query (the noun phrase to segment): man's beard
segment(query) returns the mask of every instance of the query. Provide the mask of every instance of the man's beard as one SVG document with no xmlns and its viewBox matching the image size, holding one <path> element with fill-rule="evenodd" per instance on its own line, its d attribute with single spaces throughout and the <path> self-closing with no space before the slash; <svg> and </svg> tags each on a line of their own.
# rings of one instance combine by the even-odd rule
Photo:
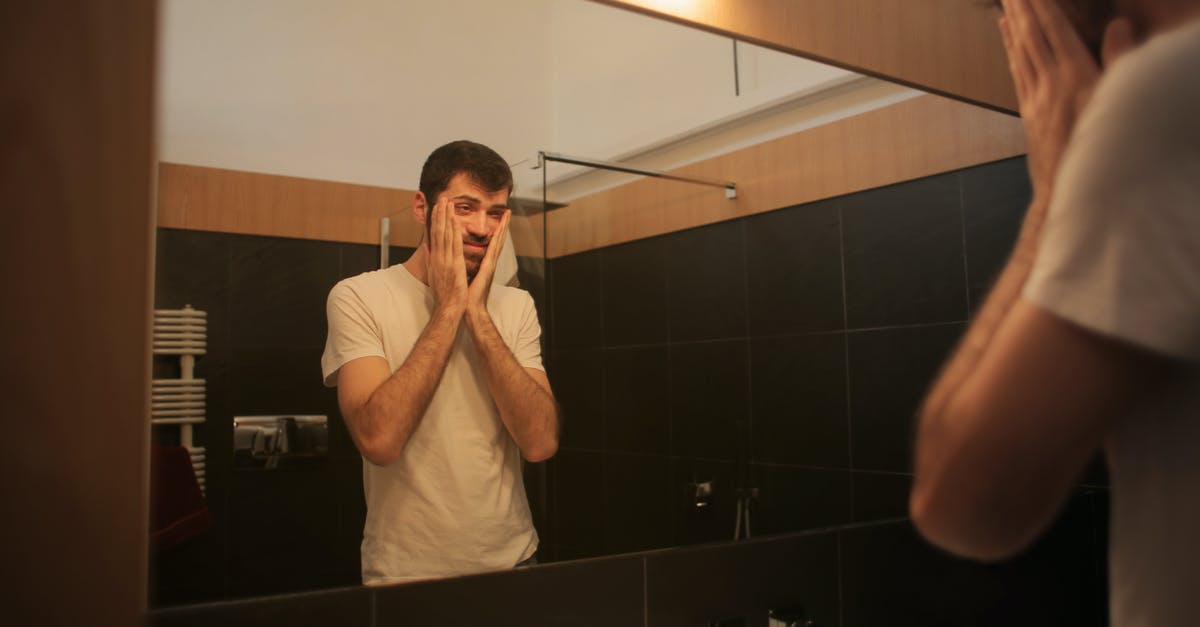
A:
<svg viewBox="0 0 1200 627">
<path fill-rule="evenodd" d="M 464 255 L 464 260 L 468 282 L 470 284 L 478 273 L 482 263 L 483 255 L 481 255 L 477 258 L 472 256 Z"/>
</svg>

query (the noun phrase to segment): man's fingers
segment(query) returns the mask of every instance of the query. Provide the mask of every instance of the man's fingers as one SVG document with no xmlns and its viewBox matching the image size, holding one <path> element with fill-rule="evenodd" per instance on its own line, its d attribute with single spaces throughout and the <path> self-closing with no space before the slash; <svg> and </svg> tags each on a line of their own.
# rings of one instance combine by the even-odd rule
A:
<svg viewBox="0 0 1200 627">
<path fill-rule="evenodd" d="M 1013 79 L 1014 85 L 1019 103 L 1024 100 L 1028 91 L 1028 82 L 1026 74 L 1028 61 L 1014 41 L 1010 25 L 1006 17 L 1000 17 L 999 22 L 999 27 L 1006 52 L 1010 73 Z"/>
<path fill-rule="evenodd" d="M 1029 0 L 1034 15 L 1046 40 L 1050 44 L 1051 53 L 1056 59 L 1087 63 L 1096 63 L 1074 27 L 1058 5 L 1052 0 Z"/>
<path fill-rule="evenodd" d="M 497 260 L 501 251 L 507 240 L 506 236 L 507 228 L 512 210 L 505 210 L 498 226 L 491 237 L 485 257 L 485 261 L 489 260 L 494 264 Z"/>
<path fill-rule="evenodd" d="M 1114 19 L 1106 26 L 1101 51 L 1101 56 L 1104 67 L 1109 67 L 1118 58 L 1136 46 L 1136 38 L 1132 20 L 1126 17 L 1119 17 Z"/>
<path fill-rule="evenodd" d="M 1028 0 L 1005 0 L 1004 4 L 1006 13 L 1010 20 L 1014 42 L 1024 53 L 1028 59 L 1031 71 L 1029 78 L 1032 84 L 1039 80 L 1041 71 L 1053 64 L 1054 57 L 1046 38 L 1029 5 Z"/>
</svg>

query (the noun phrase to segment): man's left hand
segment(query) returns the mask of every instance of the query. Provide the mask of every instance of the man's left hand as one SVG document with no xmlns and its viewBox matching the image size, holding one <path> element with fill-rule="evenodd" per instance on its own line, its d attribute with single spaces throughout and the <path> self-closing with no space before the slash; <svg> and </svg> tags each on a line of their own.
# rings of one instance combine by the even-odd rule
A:
<svg viewBox="0 0 1200 627">
<path fill-rule="evenodd" d="M 512 210 L 505 210 L 499 224 L 491 236 L 487 249 L 478 271 L 468 287 L 467 309 L 468 323 L 470 323 L 470 317 L 481 314 L 487 315 L 487 302 L 497 265 L 500 252 L 505 244 L 507 237 L 507 229 Z"/>
</svg>

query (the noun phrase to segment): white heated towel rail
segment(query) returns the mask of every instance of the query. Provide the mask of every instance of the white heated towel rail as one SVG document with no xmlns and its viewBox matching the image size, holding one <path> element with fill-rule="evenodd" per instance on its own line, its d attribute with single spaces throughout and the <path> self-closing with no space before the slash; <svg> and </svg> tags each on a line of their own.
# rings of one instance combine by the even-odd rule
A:
<svg viewBox="0 0 1200 627">
<path fill-rule="evenodd" d="M 151 425 L 177 425 L 180 432 L 180 444 L 189 451 L 193 468 L 202 493 L 205 491 L 205 447 L 196 445 L 193 438 L 193 425 L 205 422 L 205 381 L 194 377 L 195 359 L 206 352 L 206 312 L 193 309 L 189 304 L 181 310 L 153 310 L 152 345 L 154 355 L 179 356 L 182 375 L 177 379 L 156 379 L 152 380 Z"/>
</svg>

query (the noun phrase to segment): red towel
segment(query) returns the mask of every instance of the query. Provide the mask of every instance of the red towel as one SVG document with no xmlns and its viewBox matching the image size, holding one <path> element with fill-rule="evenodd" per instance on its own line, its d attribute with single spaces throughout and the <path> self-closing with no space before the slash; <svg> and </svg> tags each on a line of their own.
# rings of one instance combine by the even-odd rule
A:
<svg viewBox="0 0 1200 627">
<path fill-rule="evenodd" d="M 151 497 L 150 544 L 152 551 L 170 548 L 206 531 L 212 526 L 212 518 L 199 487 L 191 461 L 189 450 L 180 446 L 163 446 L 151 444 Z"/>
</svg>

